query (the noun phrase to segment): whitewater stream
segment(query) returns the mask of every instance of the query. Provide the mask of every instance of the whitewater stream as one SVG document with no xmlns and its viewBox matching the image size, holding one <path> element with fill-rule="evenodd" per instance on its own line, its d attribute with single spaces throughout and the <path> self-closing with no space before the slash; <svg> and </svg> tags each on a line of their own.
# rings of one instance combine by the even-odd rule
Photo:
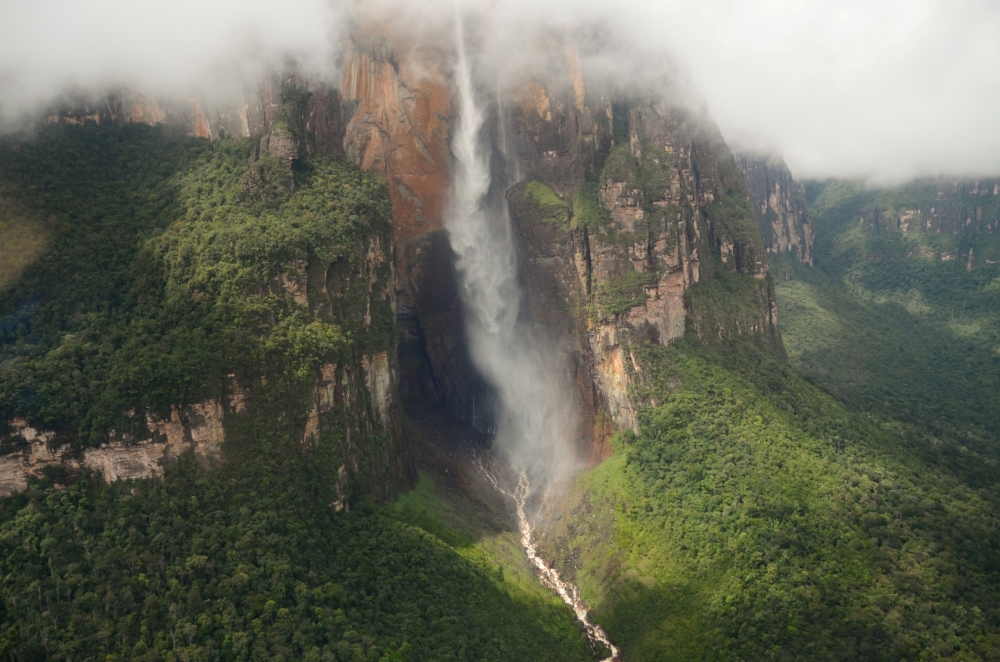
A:
<svg viewBox="0 0 1000 662">
<path fill-rule="evenodd" d="M 612 651 L 604 662 L 616 662 L 621 656 L 602 629 L 591 621 L 576 585 L 564 580 L 539 554 L 527 505 L 533 486 L 542 489 L 570 473 L 575 464 L 571 432 L 576 426 L 575 400 L 558 363 L 556 349 L 519 318 L 523 296 L 517 278 L 517 261 L 510 215 L 502 196 L 491 195 L 490 142 L 483 130 L 485 111 L 476 99 L 472 64 L 466 52 L 462 22 L 458 17 L 455 80 L 459 106 L 452 146 L 456 161 L 454 189 L 446 223 L 461 286 L 471 358 L 497 394 L 495 448 L 519 477 L 516 488 L 510 489 L 490 471 L 483 471 L 496 489 L 514 502 L 522 547 L 544 586 L 554 591 L 573 609 L 593 648 Z"/>
<path fill-rule="evenodd" d="M 589 642 L 595 651 L 602 647 L 611 653 L 601 662 L 619 662 L 621 658 L 619 649 L 612 644 L 606 632 L 601 627 L 590 620 L 589 611 L 576 586 L 571 582 L 563 580 L 556 569 L 549 566 L 540 555 L 534 537 L 534 531 L 527 513 L 526 504 L 531 492 L 526 472 L 522 471 L 518 478 L 518 485 L 512 490 L 506 489 L 498 478 L 480 463 L 480 469 L 486 478 L 499 493 L 514 501 L 519 528 L 521 542 L 529 561 L 535 568 L 540 581 L 543 585 L 556 593 L 574 612 L 578 621 L 583 625 Z"/>
</svg>

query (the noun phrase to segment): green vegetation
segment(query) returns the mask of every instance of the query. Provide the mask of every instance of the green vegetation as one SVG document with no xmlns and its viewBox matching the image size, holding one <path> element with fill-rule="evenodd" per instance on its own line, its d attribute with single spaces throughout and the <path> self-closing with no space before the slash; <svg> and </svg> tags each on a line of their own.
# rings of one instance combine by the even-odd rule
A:
<svg viewBox="0 0 1000 662">
<path fill-rule="evenodd" d="M 43 254 L 48 243 L 48 233 L 44 220 L 40 219 L 16 199 L 5 196 L 0 187 L 0 291 L 18 279 L 25 269 Z"/>
<path fill-rule="evenodd" d="M 632 268 L 620 274 L 609 277 L 607 281 L 602 283 L 597 293 L 597 300 L 605 316 L 615 315 L 627 312 L 630 308 L 645 304 L 645 285 L 649 283 L 649 274 L 636 271 Z"/>
<path fill-rule="evenodd" d="M 548 549 L 577 580 L 600 621 L 634 660 L 795 659 L 825 660 L 994 659 L 1000 654 L 1000 535 L 994 515 L 1000 500 L 997 486 L 970 486 L 965 471 L 929 462 L 915 448 L 936 443 L 911 428 L 852 411 L 767 354 L 739 345 L 723 355 L 684 341 L 669 347 L 645 344 L 631 348 L 643 370 L 639 397 L 658 403 L 640 412 L 640 434 L 619 436 L 614 457 L 578 480 L 563 519 L 546 538 Z"/>
<path fill-rule="evenodd" d="M 568 204 L 564 201 L 550 188 L 542 182 L 532 180 L 526 185 L 525 192 L 525 196 L 532 200 L 537 204 L 544 207 L 563 209 L 568 208 Z"/>
<path fill-rule="evenodd" d="M 222 394 L 237 380 L 247 408 L 226 414 L 223 466 L 206 473 L 185 455 L 160 478 L 105 485 L 95 476 L 52 469 L 24 493 L 0 501 L 0 655 L 16 660 L 435 660 L 586 659 L 586 645 L 568 612 L 525 592 L 475 551 L 471 537 L 418 510 L 382 510 L 364 503 L 365 494 L 382 500 L 395 476 L 375 476 L 393 441 L 380 424 L 357 426 L 343 407 L 323 413 L 319 442 L 302 445 L 318 364 L 356 365 L 362 355 L 392 348 L 397 338 L 389 291 L 368 285 L 388 282 L 392 256 L 388 193 L 384 182 L 329 158 L 300 159 L 291 170 L 266 156 L 250 164 L 257 140 L 171 141 L 157 129 L 141 126 L 48 128 L 33 140 L 0 145 L 0 178 L 23 207 L 51 218 L 49 250 L 24 269 L 22 277 L 0 293 L 0 422 L 20 414 L 82 446 L 108 441 L 112 431 L 134 441 L 149 435 L 143 413 Z M 334 512 L 348 434 L 358 454 L 348 513 Z M 379 249 L 386 259 L 379 266 L 366 258 Z"/>
<path fill-rule="evenodd" d="M 606 157 L 600 177 L 600 181 L 605 182 L 609 180 L 617 182 L 633 183 L 637 180 L 639 169 L 637 161 L 630 148 L 629 144 L 625 142 L 614 147 Z"/>
<path fill-rule="evenodd" d="M 547 220 L 562 225 L 568 225 L 570 220 L 570 213 L 569 204 L 563 200 L 550 188 L 542 182 L 533 180 L 527 183 L 524 192 L 524 200 L 534 205 L 538 211 L 538 215 Z"/>
<path fill-rule="evenodd" d="M 803 267 L 788 259 L 778 259 L 772 271 L 787 276 L 776 283 L 782 332 L 792 362 L 825 388 L 865 410 L 921 426 L 940 438 L 993 458 L 1000 452 L 1000 403 L 994 395 L 1000 391 L 1000 294 L 993 284 L 1000 278 L 1000 265 L 985 262 L 1000 259 L 1000 235 L 972 233 L 952 234 L 922 231 L 898 232 L 891 223 L 880 229 L 858 219 L 873 218 L 876 209 L 883 220 L 892 218 L 901 198 L 925 191 L 925 184 L 892 191 L 869 190 L 849 181 L 811 187 L 813 225 L 816 231 L 815 268 Z M 972 270 L 967 270 L 967 257 L 971 249 L 975 258 Z M 908 206 L 920 200 L 906 200 Z"/>
<path fill-rule="evenodd" d="M 578 188 L 573 196 L 573 211 L 572 224 L 574 228 L 588 229 L 606 226 L 610 221 L 610 213 L 601 203 L 599 197 L 599 183 L 596 179 L 592 179 L 587 184 Z"/>
<path fill-rule="evenodd" d="M 703 278 L 688 290 L 693 320 L 702 333 L 702 340 L 708 344 L 721 345 L 732 343 L 750 342 L 779 356 L 784 356 L 784 349 L 779 337 L 765 332 L 769 327 L 767 303 L 770 282 L 724 269 L 718 269 L 712 278 Z"/>
<path fill-rule="evenodd" d="M 200 660 L 507 660 L 516 659 L 583 660 L 586 647 L 568 615 L 534 601 L 522 602 L 492 567 L 478 563 L 461 550 L 467 539 L 441 525 L 427 526 L 428 517 L 415 517 L 416 527 L 396 515 L 363 505 L 347 515 L 333 513 L 335 469 L 320 452 L 304 452 L 292 436 L 297 421 L 279 420 L 294 402 L 263 387 L 254 393 L 250 408 L 228 424 L 227 463 L 213 472 L 199 472 L 189 459 L 164 479 L 106 486 L 85 476 L 60 492 L 47 480 L 4 502 L 0 514 L 0 588 L 4 609 L 0 618 L 0 652 L 20 660 Z"/>
<path fill-rule="evenodd" d="M 753 210 L 749 202 L 749 196 L 744 177 L 724 142 L 714 144 L 714 152 L 710 154 L 704 153 L 696 153 L 696 161 L 714 161 L 719 176 L 718 187 L 720 197 L 707 207 L 707 212 L 710 220 L 718 228 L 716 232 L 738 245 L 744 246 L 748 253 L 744 258 L 748 260 L 762 259 L 765 252 L 763 242 Z M 737 268 L 744 273 L 752 273 L 756 265 L 738 263 Z M 739 261 L 742 256 L 737 254 L 735 258 Z M 698 166 L 704 170 L 706 166 Z"/>
<path fill-rule="evenodd" d="M 357 248 L 364 235 L 379 234 L 387 244 L 391 231 L 385 185 L 330 159 L 317 159 L 301 174 L 293 194 L 268 159 L 247 165 L 255 141 L 173 142 L 145 126 L 45 131 L 34 145 L 8 145 L 0 154 L 3 176 L 21 192 L 26 203 L 51 215 L 52 248 L 0 297 L 0 422 L 21 415 L 42 428 L 60 430 L 82 445 L 106 442 L 111 430 L 134 439 L 147 438 L 145 411 L 160 412 L 222 392 L 228 373 L 247 381 L 277 365 L 303 379 L 321 362 L 335 357 L 354 332 L 356 352 L 389 346 L 395 335 L 389 300 L 376 301 L 372 328 L 358 335 L 359 318 L 346 312 L 317 318 L 278 285 L 278 274 L 296 272 L 304 265 L 359 261 Z"/>
<path fill-rule="evenodd" d="M 574 572 L 598 619 L 632 659 L 836 660 L 997 659 L 1000 654 L 1000 530 L 995 514 L 1000 506 L 1000 402 L 1000 265 L 1000 236 L 969 230 L 954 234 L 898 226 L 899 212 L 941 203 L 926 183 L 891 191 L 870 190 L 850 181 L 808 186 L 817 267 L 803 266 L 787 255 L 773 258 L 781 326 L 790 361 L 787 365 L 738 327 L 757 322 L 761 283 L 722 271 L 700 281 L 689 291 L 697 325 L 706 332 L 717 328 L 725 341 L 714 351 L 688 337 L 668 347 L 641 343 L 630 348 L 639 365 L 634 397 L 648 405 L 639 412 L 640 433 L 627 432 L 615 439 L 615 457 L 579 478 L 559 523 L 551 527 L 544 545 L 566 572 Z M 748 225 L 735 194 L 709 209 L 710 218 L 735 237 Z"/>
<path fill-rule="evenodd" d="M 436 484 L 427 472 L 421 470 L 419 482 L 414 489 L 401 497 L 391 506 L 389 512 L 402 521 L 419 528 L 449 544 L 475 567 L 486 570 L 526 615 L 529 620 L 541 624 L 545 632 L 560 643 L 563 659 L 591 660 L 592 656 L 578 623 L 561 599 L 540 584 L 528 564 L 516 529 L 511 526 L 508 512 L 490 512 L 486 506 L 471 499 L 466 495 Z"/>
</svg>

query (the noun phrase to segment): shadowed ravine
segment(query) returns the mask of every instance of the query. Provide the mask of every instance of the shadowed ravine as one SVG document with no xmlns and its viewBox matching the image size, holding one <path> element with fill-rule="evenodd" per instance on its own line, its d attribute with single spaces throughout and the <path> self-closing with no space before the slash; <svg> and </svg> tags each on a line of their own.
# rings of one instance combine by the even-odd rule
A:
<svg viewBox="0 0 1000 662">
<path fill-rule="evenodd" d="M 495 489 L 514 503 L 522 545 L 542 584 L 557 593 L 574 611 L 595 650 L 610 650 L 609 662 L 620 658 L 603 629 L 591 622 L 576 585 L 564 580 L 539 555 L 527 506 L 530 497 L 569 475 L 576 465 L 571 436 L 577 414 L 573 394 L 554 359 L 554 348 L 534 331 L 532 325 L 518 318 L 523 294 L 517 281 L 516 257 L 509 212 L 503 202 L 489 199 L 491 181 L 489 144 L 483 130 L 485 112 L 476 99 L 471 63 L 465 50 L 461 19 L 456 22 L 457 43 L 456 84 L 459 106 L 458 121 L 451 148 L 456 158 L 453 198 L 446 225 L 457 262 L 472 359 L 497 394 L 495 448 L 517 477 L 517 487 L 510 489 L 490 471 L 481 467 Z"/>
</svg>

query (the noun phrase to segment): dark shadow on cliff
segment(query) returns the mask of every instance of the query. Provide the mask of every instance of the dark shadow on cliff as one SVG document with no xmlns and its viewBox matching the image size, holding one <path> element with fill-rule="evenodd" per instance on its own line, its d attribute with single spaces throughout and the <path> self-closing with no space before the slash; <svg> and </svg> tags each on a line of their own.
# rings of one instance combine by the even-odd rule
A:
<svg viewBox="0 0 1000 662">
<path fill-rule="evenodd" d="M 480 468 L 480 463 L 489 461 L 492 456 L 492 437 L 451 415 L 436 403 L 406 397 L 404 401 L 405 432 L 410 450 L 422 479 L 416 488 L 419 493 L 417 509 L 423 509 L 449 527 L 468 537 L 471 542 L 480 541 L 486 537 L 517 532 L 511 504 L 494 489 Z"/>
</svg>

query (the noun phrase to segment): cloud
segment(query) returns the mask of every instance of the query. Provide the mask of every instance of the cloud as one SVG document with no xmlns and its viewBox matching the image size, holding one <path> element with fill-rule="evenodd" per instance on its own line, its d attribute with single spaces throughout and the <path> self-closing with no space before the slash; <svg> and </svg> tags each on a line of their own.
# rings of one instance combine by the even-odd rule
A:
<svg viewBox="0 0 1000 662">
<path fill-rule="evenodd" d="M 781 152 L 799 177 L 870 176 L 883 182 L 939 173 L 962 175 L 1000 174 L 1000 124 L 995 120 L 1000 109 L 1000 4 L 991 1 L 873 0 L 756 0 L 748 2 L 665 2 L 655 21 L 640 23 L 639 41 L 650 42 L 658 33 L 703 92 L 714 117 L 730 142 L 748 141 L 766 144 Z"/>
<path fill-rule="evenodd" d="M 867 176 L 883 182 L 930 174 L 1000 174 L 1000 3 L 990 0 L 622 0 L 612 3 L 589 0 L 456 0 L 466 9 L 486 13 L 488 23 L 476 33 L 495 62 L 516 63 L 536 56 L 537 29 L 600 26 L 617 35 L 621 68 L 629 78 L 670 58 L 696 85 L 727 139 L 734 144 L 763 145 L 782 154 L 798 177 Z M 0 4 L 0 119 L 34 111 L 71 86 L 82 90 L 124 82 L 154 92 L 188 93 L 246 83 L 268 62 L 295 57 L 307 70 L 330 74 L 352 3 L 321 0 L 175 1 L 171 2 L 35 0 Z M 398 24 L 423 36 L 448 28 L 456 1 L 357 0 L 356 5 L 400 18 Z"/>
<path fill-rule="evenodd" d="M 25 113 L 37 113 L 64 93 L 94 91 L 117 85 L 135 86 L 150 94 L 183 95 L 228 91 L 256 78 L 266 65 L 294 58 L 308 71 L 329 72 L 344 20 L 335 6 L 323 0 L 224 0 L 171 0 L 167 3 L 136 0 L 96 0 L 88 3 L 63 0 L 0 3 L 0 120 L 15 120 Z"/>
</svg>

